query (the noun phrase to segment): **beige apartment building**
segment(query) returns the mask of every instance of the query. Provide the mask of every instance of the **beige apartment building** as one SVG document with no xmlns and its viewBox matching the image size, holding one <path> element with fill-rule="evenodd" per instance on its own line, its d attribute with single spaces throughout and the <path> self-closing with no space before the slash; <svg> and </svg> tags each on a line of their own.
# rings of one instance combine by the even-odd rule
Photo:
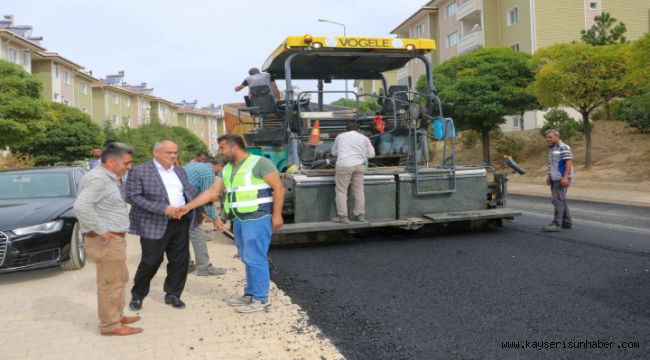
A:
<svg viewBox="0 0 650 360">
<path fill-rule="evenodd" d="M 126 89 L 119 86 L 107 84 L 101 80 L 92 84 L 92 99 L 93 103 L 92 108 L 92 120 L 101 126 L 108 124 L 114 127 L 119 127 L 125 125 L 131 127 L 137 126 L 137 121 L 134 121 L 132 108 L 135 106 L 131 100 L 133 96 L 137 96 L 137 93 Z"/>
<path fill-rule="evenodd" d="M 185 128 L 189 130 L 203 141 L 206 145 L 210 146 L 210 120 L 211 114 L 194 108 L 178 108 L 178 126 Z"/>
<path fill-rule="evenodd" d="M 11 31 L 5 28 L 0 28 L 0 59 L 22 66 L 27 72 L 32 73 L 32 57 L 34 53 L 47 50 L 46 49 L 35 43 L 26 39 Z"/>
<path fill-rule="evenodd" d="M 74 106 L 81 110 L 83 112 L 89 114 L 92 118 L 93 110 L 93 103 L 92 84 L 98 81 L 98 79 L 94 78 L 91 74 L 84 71 L 76 71 L 74 79 Z"/>
<path fill-rule="evenodd" d="M 43 83 L 43 91 L 40 97 L 53 102 L 62 103 L 71 106 L 77 107 L 75 101 L 75 80 L 77 73 L 81 72 L 83 67 L 69 60 L 54 52 L 41 51 L 33 53 L 32 60 L 32 73 L 38 77 Z"/>
<path fill-rule="evenodd" d="M 629 1 L 617 0 L 434 0 L 427 3 L 391 32 L 400 37 L 429 37 L 436 40 L 437 48 L 431 59 L 433 64 L 439 64 L 452 57 L 485 47 L 509 47 L 517 51 L 533 53 L 538 49 L 558 43 L 565 43 L 581 40 L 581 30 L 590 28 L 594 22 L 594 17 L 604 12 L 608 12 L 618 20 L 624 22 L 627 28 L 626 36 L 628 40 L 635 40 L 650 30 L 650 0 Z M 507 123 L 501 128 L 506 131 L 524 128 L 528 129 L 542 127 L 545 120 L 543 111 L 528 112 L 524 117 L 507 117 Z M 399 84 L 410 84 L 414 86 L 417 78 L 424 74 L 424 69 L 413 62 L 397 72 Z"/>
<path fill-rule="evenodd" d="M 179 121 L 178 111 L 179 109 L 175 104 L 167 100 L 158 97 L 154 97 L 150 102 L 151 106 L 151 117 L 159 120 L 161 124 L 164 124 L 170 126 L 182 126 Z"/>
</svg>

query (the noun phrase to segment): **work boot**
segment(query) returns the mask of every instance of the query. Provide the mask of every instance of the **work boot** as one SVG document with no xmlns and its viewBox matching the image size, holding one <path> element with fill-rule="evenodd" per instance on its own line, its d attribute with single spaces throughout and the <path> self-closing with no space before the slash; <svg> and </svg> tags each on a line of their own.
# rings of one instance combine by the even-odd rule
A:
<svg viewBox="0 0 650 360">
<path fill-rule="evenodd" d="M 557 225 L 559 224 L 553 223 L 550 224 L 543 227 L 543 231 L 548 232 L 560 232 L 561 230 L 560 226 Z"/>
</svg>

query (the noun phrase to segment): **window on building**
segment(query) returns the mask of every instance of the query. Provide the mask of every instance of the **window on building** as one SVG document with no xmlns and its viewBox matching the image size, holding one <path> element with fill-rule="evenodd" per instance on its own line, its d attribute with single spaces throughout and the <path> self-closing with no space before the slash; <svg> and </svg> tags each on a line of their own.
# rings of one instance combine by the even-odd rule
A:
<svg viewBox="0 0 650 360">
<path fill-rule="evenodd" d="M 423 23 L 416 25 L 414 32 L 414 38 L 421 38 L 423 37 L 425 28 L 424 23 Z"/>
<path fill-rule="evenodd" d="M 516 115 L 512 117 L 512 127 L 515 128 L 520 128 L 521 126 L 521 121 L 523 121 L 523 118 L 522 120 L 521 115 Z"/>
<path fill-rule="evenodd" d="M 119 125 L 119 116 L 117 115 L 113 115 L 113 124 L 118 125 Z"/>
<path fill-rule="evenodd" d="M 53 96 L 53 100 L 58 102 L 59 98 L 59 94 L 58 93 L 54 93 Z"/>
<path fill-rule="evenodd" d="M 590 10 L 599 10 L 600 6 L 598 1 L 591 1 L 590 0 L 589 5 Z"/>
<path fill-rule="evenodd" d="M 456 13 L 457 8 L 457 4 L 455 0 L 446 6 L 445 13 L 445 17 L 449 18 L 450 17 L 454 16 Z"/>
<path fill-rule="evenodd" d="M 30 54 L 29 50 L 24 50 L 23 53 L 23 66 L 28 67 L 29 67 L 30 63 Z"/>
<path fill-rule="evenodd" d="M 119 100 L 117 95 L 113 94 L 115 95 L 112 95 L 112 103 L 117 105 L 118 103 L 119 105 Z"/>
<path fill-rule="evenodd" d="M 516 51 L 520 51 L 520 43 L 518 42 L 516 43 L 512 43 L 514 44 L 509 45 L 510 48 Z"/>
<path fill-rule="evenodd" d="M 130 98 L 129 96 L 125 96 L 124 98 L 124 102 L 125 106 L 130 107 Z"/>
<path fill-rule="evenodd" d="M 54 69 L 54 75 L 55 79 L 58 79 L 59 77 L 59 66 L 56 64 L 55 63 L 53 67 Z"/>
<path fill-rule="evenodd" d="M 80 89 L 82 94 L 87 95 L 87 84 L 88 83 L 82 82 L 80 84 Z"/>
<path fill-rule="evenodd" d="M 17 53 L 15 49 L 9 48 L 8 53 L 8 58 L 9 62 L 15 63 L 19 62 L 18 61 Z"/>
<path fill-rule="evenodd" d="M 68 105 L 70 105 L 70 101 L 68 100 L 63 100 L 63 104 Z"/>
<path fill-rule="evenodd" d="M 510 26 L 514 24 L 518 23 L 518 9 L 519 8 L 515 7 L 510 9 L 507 11 L 507 25 Z"/>
<path fill-rule="evenodd" d="M 458 44 L 459 36 L 458 32 L 456 31 L 448 35 L 447 36 L 446 43 L 446 47 L 449 48 L 457 45 Z"/>
<path fill-rule="evenodd" d="M 87 108 L 83 107 L 80 109 L 83 113 L 88 113 Z"/>
<path fill-rule="evenodd" d="M 70 85 L 70 75 L 68 71 L 63 71 L 63 83 L 67 85 Z"/>
</svg>

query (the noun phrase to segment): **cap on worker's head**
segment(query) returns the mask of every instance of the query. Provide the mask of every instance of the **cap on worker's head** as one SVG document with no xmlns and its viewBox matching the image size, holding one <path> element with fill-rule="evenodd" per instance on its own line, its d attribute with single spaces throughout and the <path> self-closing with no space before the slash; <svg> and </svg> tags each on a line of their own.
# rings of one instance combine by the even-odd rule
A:
<svg viewBox="0 0 650 360">
<path fill-rule="evenodd" d="M 359 124 L 355 121 L 353 121 L 346 125 L 346 130 L 349 131 L 358 130 L 359 128 Z"/>
<path fill-rule="evenodd" d="M 251 68 L 250 68 L 248 73 L 250 74 L 248 75 L 253 75 L 261 73 L 260 72 L 259 68 L 253 67 Z"/>
</svg>

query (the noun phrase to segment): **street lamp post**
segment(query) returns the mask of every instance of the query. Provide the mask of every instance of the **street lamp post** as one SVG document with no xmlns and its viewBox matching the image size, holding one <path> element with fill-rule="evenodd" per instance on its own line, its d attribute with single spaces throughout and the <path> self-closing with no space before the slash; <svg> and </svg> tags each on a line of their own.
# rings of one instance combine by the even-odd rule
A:
<svg viewBox="0 0 650 360">
<path fill-rule="evenodd" d="M 318 19 L 318 22 L 330 23 L 342 26 L 343 28 L 343 34 L 345 38 L 346 36 L 346 25 L 342 23 L 337 22 L 326 19 Z M 348 83 L 346 78 L 345 81 L 345 98 L 348 99 L 349 99 L 348 88 Z"/>
</svg>

